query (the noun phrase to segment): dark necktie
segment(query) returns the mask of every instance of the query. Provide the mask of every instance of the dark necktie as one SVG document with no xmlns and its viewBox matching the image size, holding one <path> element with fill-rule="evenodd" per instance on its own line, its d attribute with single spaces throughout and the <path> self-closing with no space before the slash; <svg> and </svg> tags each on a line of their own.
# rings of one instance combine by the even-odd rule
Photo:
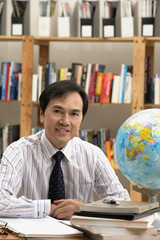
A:
<svg viewBox="0 0 160 240">
<path fill-rule="evenodd" d="M 60 151 L 57 152 L 57 153 L 53 155 L 53 159 L 54 158 L 56 162 L 50 177 L 49 185 L 49 189 L 48 196 L 50 200 L 51 198 L 51 204 L 54 200 L 63 199 L 65 198 L 64 182 L 63 177 L 63 173 L 60 165 L 61 161 L 64 156 L 64 154 Z"/>
</svg>

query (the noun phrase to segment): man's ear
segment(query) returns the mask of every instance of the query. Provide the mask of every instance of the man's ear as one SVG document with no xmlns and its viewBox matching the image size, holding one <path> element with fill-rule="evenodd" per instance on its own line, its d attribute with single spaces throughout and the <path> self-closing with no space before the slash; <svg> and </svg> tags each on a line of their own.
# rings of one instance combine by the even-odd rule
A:
<svg viewBox="0 0 160 240">
<path fill-rule="evenodd" d="M 43 125 L 44 121 L 44 115 L 41 109 L 40 110 L 40 121 Z"/>
</svg>

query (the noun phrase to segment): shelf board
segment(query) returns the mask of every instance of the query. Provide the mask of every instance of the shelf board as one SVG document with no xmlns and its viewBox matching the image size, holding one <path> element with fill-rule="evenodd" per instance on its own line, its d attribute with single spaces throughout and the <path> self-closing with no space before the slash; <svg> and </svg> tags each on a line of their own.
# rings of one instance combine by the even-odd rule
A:
<svg viewBox="0 0 160 240">
<path fill-rule="evenodd" d="M 155 104 L 148 103 L 144 104 L 144 107 L 145 109 L 150 108 L 160 108 L 160 104 Z"/>
<path fill-rule="evenodd" d="M 115 37 L 103 38 L 95 37 L 87 38 L 89 37 L 84 38 L 80 37 L 34 37 L 34 43 L 37 44 L 42 44 L 48 42 L 74 42 L 72 41 L 77 42 L 132 42 L 134 41 L 134 37 L 128 37 L 124 38 L 120 37 Z"/>
<path fill-rule="evenodd" d="M 25 36 L 10 36 L 0 35 L 0 41 L 22 41 L 24 37 Z"/>
<path fill-rule="evenodd" d="M 21 103 L 21 101 L 17 100 L 0 100 L 0 103 Z"/>
<path fill-rule="evenodd" d="M 78 42 L 134 42 L 134 39 L 137 38 L 136 36 L 132 37 L 105 37 L 107 38 L 99 37 L 79 37 L 34 37 L 33 35 L 34 41 L 34 43 L 37 44 L 48 42 L 56 41 L 61 42 L 73 42 L 71 41 Z M 0 41 L 21 41 L 28 35 L 18 36 L 12 36 L 0 35 Z M 160 37 L 146 37 L 140 36 L 147 40 L 155 42 L 160 42 Z"/>
<path fill-rule="evenodd" d="M 146 40 L 154 42 L 160 42 L 160 37 L 145 37 Z"/>
</svg>

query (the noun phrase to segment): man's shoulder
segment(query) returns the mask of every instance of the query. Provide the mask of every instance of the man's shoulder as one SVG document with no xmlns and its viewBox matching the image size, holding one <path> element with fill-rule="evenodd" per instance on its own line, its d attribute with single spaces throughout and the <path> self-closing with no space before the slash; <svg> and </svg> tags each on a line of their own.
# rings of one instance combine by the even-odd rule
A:
<svg viewBox="0 0 160 240">
<path fill-rule="evenodd" d="M 89 148 L 97 150 L 99 149 L 99 147 L 95 145 L 94 144 L 81 139 L 82 138 L 76 137 L 75 136 L 72 140 L 72 144 L 74 145 L 78 145 L 83 147 L 84 148 Z"/>
<path fill-rule="evenodd" d="M 11 145 L 12 147 L 16 147 L 20 146 L 18 147 L 22 147 L 26 145 L 30 146 L 29 145 L 33 147 L 34 145 L 36 146 L 40 142 L 42 134 L 43 134 L 43 130 L 42 130 L 40 131 L 35 134 L 34 134 L 27 136 L 22 137 L 18 140 L 12 143 Z"/>
</svg>

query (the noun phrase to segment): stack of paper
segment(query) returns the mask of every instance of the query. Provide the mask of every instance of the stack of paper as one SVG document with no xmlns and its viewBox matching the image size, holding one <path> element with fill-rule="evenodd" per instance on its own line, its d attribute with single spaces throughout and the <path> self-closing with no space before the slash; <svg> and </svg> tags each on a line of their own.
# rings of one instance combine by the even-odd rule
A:
<svg viewBox="0 0 160 240">
<path fill-rule="evenodd" d="M 39 219 L 17 218 L 1 218 L 0 220 L 0 224 L 3 223 L 7 223 L 7 227 L 5 227 L 15 234 L 21 237 L 23 237 L 30 238 L 28 237 L 37 238 L 65 238 L 78 237 L 83 235 L 84 234 L 80 231 L 72 227 L 62 223 L 55 219 L 50 217 L 47 217 Z"/>
</svg>

